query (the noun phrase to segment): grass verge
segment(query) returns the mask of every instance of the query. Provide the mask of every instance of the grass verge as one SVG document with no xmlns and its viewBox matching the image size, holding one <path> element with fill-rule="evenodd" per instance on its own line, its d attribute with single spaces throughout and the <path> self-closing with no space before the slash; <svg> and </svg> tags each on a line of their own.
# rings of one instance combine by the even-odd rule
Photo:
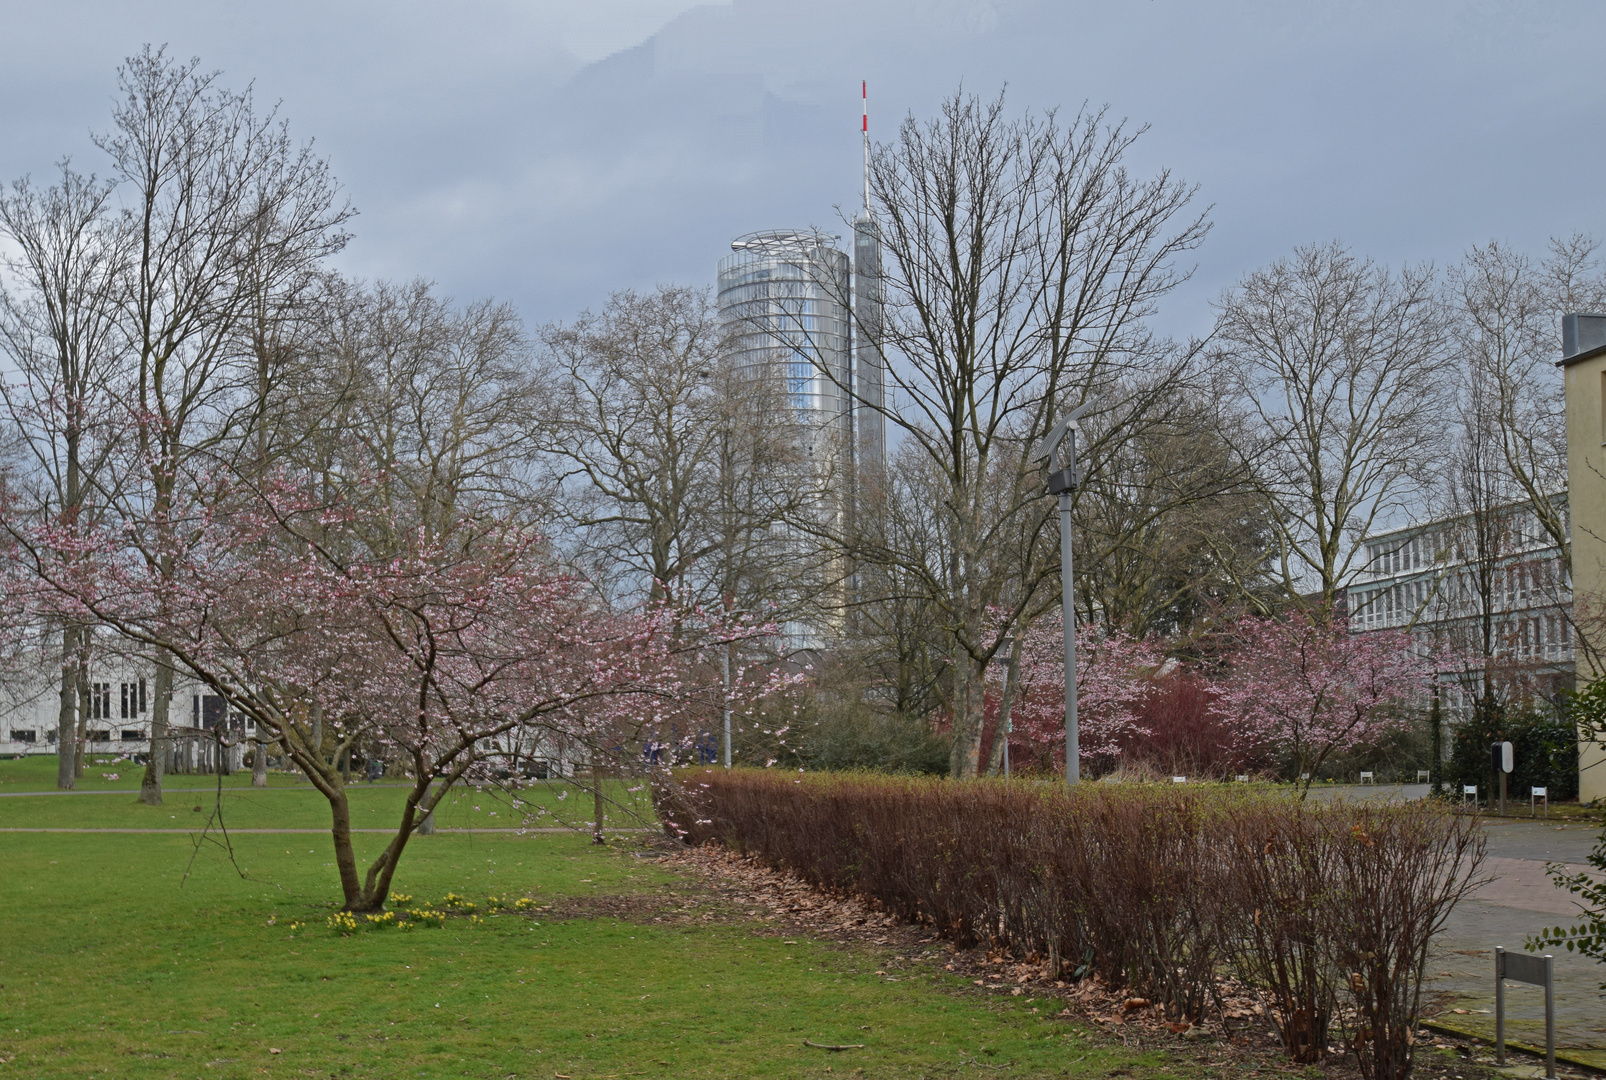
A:
<svg viewBox="0 0 1606 1080">
<path fill-rule="evenodd" d="M 234 1077 L 289 1076 L 477 1077 L 738 1076 L 946 1076 L 977 1069 L 1021 1076 L 1181 1075 L 1163 1053 L 1097 1045 L 1080 1026 L 1032 1013 L 1024 1003 L 968 998 L 937 980 L 918 985 L 879 979 L 849 953 L 823 942 L 756 937 L 745 922 L 709 912 L 657 923 L 643 913 L 676 903 L 687 882 L 616 847 L 597 849 L 580 836 L 437 835 L 410 846 L 396 886 L 419 901 L 457 892 L 480 902 L 479 921 L 456 917 L 440 929 L 370 931 L 343 937 L 326 927 L 336 894 L 329 843 L 323 837 L 246 835 L 234 845 L 244 880 L 216 848 L 204 848 L 187 880 L 181 880 L 192 849 L 187 836 L 1 834 L 0 1076 Z M 485 896 L 533 896 L 552 909 L 523 914 L 487 915 Z M 802 1043 L 864 1046 L 837 1054 Z M 383 837 L 359 840 L 360 854 L 372 854 Z M 17 799 L 40 807 L 70 800 Z"/>
</svg>

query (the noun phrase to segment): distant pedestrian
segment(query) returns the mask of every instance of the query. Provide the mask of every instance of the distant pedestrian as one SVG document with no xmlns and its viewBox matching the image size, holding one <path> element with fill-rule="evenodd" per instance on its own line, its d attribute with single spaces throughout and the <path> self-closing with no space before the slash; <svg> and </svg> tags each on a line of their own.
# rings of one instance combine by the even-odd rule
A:
<svg viewBox="0 0 1606 1080">
<path fill-rule="evenodd" d="M 383 763 L 377 759 L 371 759 L 367 762 L 366 771 L 366 778 L 368 783 L 372 784 L 383 775 Z"/>
</svg>

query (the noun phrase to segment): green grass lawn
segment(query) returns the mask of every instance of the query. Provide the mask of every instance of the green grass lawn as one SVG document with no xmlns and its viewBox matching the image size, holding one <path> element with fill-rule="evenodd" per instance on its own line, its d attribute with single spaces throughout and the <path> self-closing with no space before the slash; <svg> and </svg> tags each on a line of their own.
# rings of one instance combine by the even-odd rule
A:
<svg viewBox="0 0 1606 1080">
<path fill-rule="evenodd" d="M 137 802 L 140 770 L 126 762 L 88 766 L 75 790 L 94 794 L 21 794 L 25 792 L 49 793 L 55 790 L 55 757 L 38 756 L 19 760 L 0 760 L 0 828 L 149 828 L 198 829 L 207 819 L 216 800 L 219 777 L 204 775 L 171 775 L 164 778 L 164 806 L 150 807 Z M 503 792 L 452 791 L 435 814 L 440 828 L 484 828 L 549 827 L 562 822 L 589 821 L 594 805 L 590 794 L 563 783 L 536 784 L 520 793 L 521 809 Z M 222 777 L 224 823 L 230 828 L 329 829 L 329 804 L 302 778 L 290 773 L 270 772 L 268 789 L 251 788 L 249 771 Z M 397 780 L 370 785 L 356 780 L 348 789 L 354 828 L 396 828 L 407 790 Z M 615 783 L 606 787 L 615 808 L 605 809 L 605 827 L 638 827 L 651 816 L 645 792 L 631 792 L 628 785 Z M 117 772 L 117 781 L 105 779 L 103 774 Z"/>
<path fill-rule="evenodd" d="M 57 759 L 55 755 L 36 754 L 18 758 L 0 758 L 0 793 L 11 791 L 46 791 L 56 789 Z M 144 767 L 128 760 L 120 760 L 112 755 L 91 754 L 86 761 L 84 776 L 77 779 L 75 791 L 138 791 Z M 181 774 L 164 776 L 164 783 L 177 788 L 214 787 L 218 779 L 215 775 Z M 268 779 L 272 786 L 306 785 L 305 781 L 290 773 L 271 772 Z M 251 776 L 249 769 L 222 778 L 226 787 L 250 786 Z M 117 780 L 108 779 L 108 774 L 116 774 Z"/>
<path fill-rule="evenodd" d="M 1025 998 L 982 997 L 959 979 L 934 971 L 893 982 L 874 974 L 878 953 L 799 938 L 763 936 L 739 917 L 653 922 L 650 913 L 697 886 L 631 853 L 629 840 L 601 849 L 574 835 L 442 834 L 413 841 L 396 880 L 396 890 L 439 902 L 449 890 L 476 899 L 527 895 L 574 910 L 640 911 L 639 915 L 497 915 L 408 932 L 392 930 L 340 937 L 326 927 L 337 897 L 330 845 L 325 836 L 247 834 L 234 839 L 241 876 L 217 848 L 203 848 L 187 881 L 190 835 L 0 833 L 0 1077 L 157 1077 L 368 1076 L 380 1077 L 837 1076 L 949 1076 L 980 1070 L 1014 1076 L 1103 1076 L 1117 1068 L 1151 1077 L 1175 1074 L 1165 1055 L 1093 1043 L 1084 1031 Z M 190 795 L 153 809 L 112 795 L 0 798 L 0 826 L 25 827 L 89 820 L 97 827 L 193 827 Z M 261 828 L 328 824 L 321 798 L 304 786 L 235 795 L 230 817 Z M 362 788 L 353 804 L 382 818 L 399 801 L 399 790 Z M 866 1045 L 840 1055 L 803 1047 L 803 1040 Z M 463 801 L 463 821 L 487 823 L 487 802 Z M 359 855 L 371 858 L 385 838 L 368 834 L 358 839 Z"/>
</svg>

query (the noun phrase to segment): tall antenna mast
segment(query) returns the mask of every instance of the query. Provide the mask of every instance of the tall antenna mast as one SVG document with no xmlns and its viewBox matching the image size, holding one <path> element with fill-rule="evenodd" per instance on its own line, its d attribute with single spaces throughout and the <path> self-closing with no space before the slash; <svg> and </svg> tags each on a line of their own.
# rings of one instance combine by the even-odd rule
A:
<svg viewBox="0 0 1606 1080">
<path fill-rule="evenodd" d="M 864 204 L 864 213 L 865 217 L 870 217 L 870 143 L 868 132 L 867 80 L 861 82 L 861 90 L 863 101 L 863 119 L 862 124 L 864 164 L 863 168 Z"/>
</svg>

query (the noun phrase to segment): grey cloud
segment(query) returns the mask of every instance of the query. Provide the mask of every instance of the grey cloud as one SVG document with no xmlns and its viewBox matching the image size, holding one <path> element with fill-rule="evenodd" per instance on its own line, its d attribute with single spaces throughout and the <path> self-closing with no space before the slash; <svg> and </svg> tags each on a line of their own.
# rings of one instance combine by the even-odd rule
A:
<svg viewBox="0 0 1606 1080">
<path fill-rule="evenodd" d="M 1598 195 L 1600 88 L 1588 75 L 1606 15 L 1596 4 L 1362 0 L 1295 5 L 1269 0 L 1112 4 L 1014 0 L 743 1 L 698 7 L 669 0 L 618 0 L 600 20 L 593 5 L 478 3 L 452 5 L 296 2 L 248 9 L 174 0 L 159 5 L 24 6 L 0 49 L 0 175 L 41 174 L 65 151 L 94 166 L 85 132 L 104 123 L 116 61 L 149 39 L 223 69 L 236 86 L 250 79 L 330 156 L 362 213 L 344 266 L 361 275 L 428 276 L 459 297 L 493 294 L 515 301 L 532 321 L 567 317 L 617 288 L 663 281 L 708 282 L 732 235 L 758 227 L 838 223 L 833 207 L 857 209 L 859 78 L 871 80 L 873 134 L 886 139 L 904 112 L 929 115 L 957 85 L 988 95 L 1006 83 L 1017 107 L 1110 103 L 1113 116 L 1153 125 L 1132 156 L 1136 169 L 1168 168 L 1199 185 L 1217 223 L 1194 278 L 1161 317 L 1167 332 L 1196 333 L 1208 327 L 1210 298 L 1244 271 L 1306 241 L 1338 236 L 1384 260 L 1452 259 L 1468 244 L 1497 236 L 1534 248 L 1550 233 L 1601 229 Z"/>
</svg>

